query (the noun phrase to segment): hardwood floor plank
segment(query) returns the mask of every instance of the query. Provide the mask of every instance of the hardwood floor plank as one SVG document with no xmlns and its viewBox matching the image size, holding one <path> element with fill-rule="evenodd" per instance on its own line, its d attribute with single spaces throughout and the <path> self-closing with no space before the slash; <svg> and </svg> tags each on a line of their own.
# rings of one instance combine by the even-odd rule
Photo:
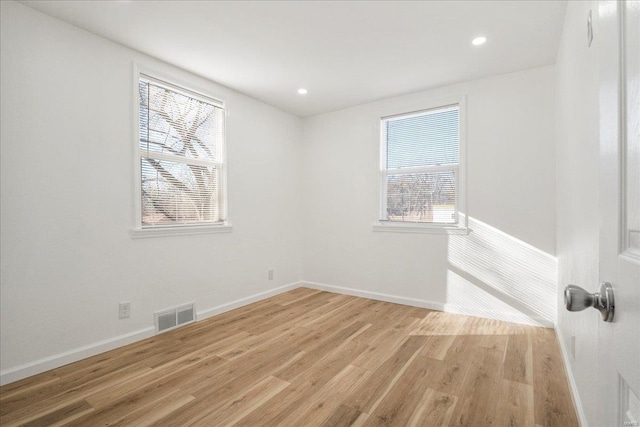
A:
<svg viewBox="0 0 640 427">
<path fill-rule="evenodd" d="M 417 336 L 410 336 L 406 340 L 391 357 L 384 361 L 361 387 L 348 396 L 343 403 L 362 412 L 371 413 L 393 385 L 397 379 L 404 371 L 427 340 L 427 337 Z"/>
<path fill-rule="evenodd" d="M 463 384 L 463 392 L 459 394 L 452 419 L 453 425 L 473 427 L 487 425 L 487 418 L 494 414 L 496 405 L 495 392 L 499 386 L 502 360 L 503 356 L 502 352 L 477 346 Z"/>
<path fill-rule="evenodd" d="M 499 397 L 495 417 L 495 426 L 511 426 L 515 427 L 534 426 L 534 403 L 533 386 L 514 381 L 503 379 L 500 385 L 500 389 L 496 391 Z"/>
<path fill-rule="evenodd" d="M 238 361 L 229 362 L 224 369 L 204 376 L 191 383 L 183 385 L 182 388 L 189 393 L 194 395 L 196 399 L 158 422 L 159 425 L 187 425 L 194 420 L 197 420 L 219 409 L 245 389 L 251 387 L 264 378 L 281 368 L 290 365 L 304 353 L 302 352 L 293 354 L 288 347 L 280 348 L 276 347 L 262 355 L 263 360 L 259 360 L 257 364 L 249 363 L 243 364 Z"/>
<path fill-rule="evenodd" d="M 250 339 L 252 335 L 243 331 L 232 335 L 224 334 L 218 334 L 215 336 L 208 337 L 204 343 L 198 338 L 194 338 L 192 343 L 186 344 L 182 342 L 176 344 L 177 349 L 159 351 L 156 355 L 146 358 L 143 363 L 148 366 L 154 369 L 165 366 L 168 366 L 176 361 L 181 361 L 186 358 L 195 357 L 204 357 L 221 354 L 244 340 Z"/>
<path fill-rule="evenodd" d="M 403 306 L 387 303 L 377 309 L 375 314 L 368 312 L 360 318 L 360 320 L 371 324 L 371 327 L 358 336 L 356 340 L 372 345 L 381 335 L 390 330 L 403 331 L 406 335 L 406 328 L 420 320 L 413 317 L 408 316 Z"/>
<path fill-rule="evenodd" d="M 353 362 L 353 364 L 369 370 L 376 370 L 384 360 L 405 342 L 409 336 L 407 332 L 419 319 L 408 317 L 401 323 L 400 327 L 388 329 L 381 334 L 374 340 L 370 342 L 369 347 L 366 352 Z"/>
<path fill-rule="evenodd" d="M 316 319 L 322 318 L 329 313 L 334 312 L 338 313 L 342 310 L 344 310 L 353 299 L 353 297 L 342 295 L 336 295 L 333 297 L 328 297 L 329 304 L 326 304 L 310 311 L 296 319 L 297 324 L 300 326 L 304 325 L 309 322 Z"/>
<path fill-rule="evenodd" d="M 407 423 L 407 426 L 431 426 L 436 427 L 449 425 L 457 402 L 457 397 L 431 389 L 427 389 L 422 397 L 422 402 Z"/>
<path fill-rule="evenodd" d="M 361 414 L 361 412 L 359 411 L 344 405 L 340 405 L 338 408 L 321 423 L 320 427 L 346 427 L 350 426 L 354 424 Z"/>
<path fill-rule="evenodd" d="M 120 426 L 133 426 L 140 427 L 149 426 L 195 399 L 192 395 L 181 395 L 177 393 L 175 394 L 170 394 L 151 403 L 127 415 L 114 423 L 109 425 L 113 427 Z"/>
<path fill-rule="evenodd" d="M 323 297 L 322 299 L 312 301 L 300 307 L 290 308 L 284 316 L 279 315 L 265 321 L 258 327 L 252 329 L 253 335 L 245 341 L 236 343 L 238 345 L 231 345 L 227 351 L 219 353 L 220 357 L 230 360 L 236 359 L 249 352 L 266 344 L 271 340 L 285 335 L 295 328 L 300 323 L 299 318 L 315 308 L 321 307 L 329 302 L 323 292 L 319 294 L 313 294 L 310 298 L 317 296 Z"/>
<path fill-rule="evenodd" d="M 275 345 L 287 345 L 295 340 L 301 352 L 313 346 L 315 342 L 320 341 L 324 335 L 299 326 L 294 323 L 287 323 L 255 337 L 243 343 L 240 343 L 232 349 L 219 355 L 222 357 L 232 361 L 244 357 L 252 357 L 252 353 L 256 352 L 260 354 L 262 350 L 271 348 Z"/>
<path fill-rule="evenodd" d="M 274 375 L 286 381 L 293 381 L 299 375 L 313 366 L 319 360 L 328 354 L 337 347 L 350 339 L 360 331 L 368 326 L 360 322 L 355 322 L 327 338 L 313 348 L 309 350 L 299 359 L 295 363 L 276 372 Z"/>
<path fill-rule="evenodd" d="M 554 331 L 550 329 L 538 328 L 533 336 L 533 364 L 534 414 L 536 424 L 547 427 L 552 426 L 574 427 L 578 424 L 564 372 L 563 364 Z"/>
<path fill-rule="evenodd" d="M 131 382 L 126 389 L 127 392 L 134 392 L 148 385 L 153 384 L 164 387 L 183 388 L 190 384 L 200 380 L 204 377 L 214 372 L 220 372 L 229 362 L 216 356 L 202 359 L 180 370 L 173 371 L 169 375 L 160 377 L 151 381 L 142 381 L 138 383 Z M 93 396 L 89 398 L 93 400 Z"/>
<path fill-rule="evenodd" d="M 119 384 L 126 381 L 131 376 L 137 376 L 151 370 L 147 367 L 141 367 L 135 364 L 103 376 L 66 390 L 56 390 L 56 393 L 51 396 L 46 396 L 40 395 L 34 399 L 29 396 L 21 401 L 11 402 L 11 406 L 3 402 L 2 409 L 6 411 L 0 419 L 0 425 L 16 423 L 24 423 L 43 416 L 72 404 L 77 401 L 85 399 L 87 396 L 109 387 L 115 384 Z"/>
<path fill-rule="evenodd" d="M 196 426 L 201 426 L 206 427 L 214 425 L 232 425 L 266 402 L 289 385 L 289 383 L 273 376 L 268 376 L 263 380 L 236 396 L 229 402 L 221 408 L 211 413 L 191 425 Z"/>
<path fill-rule="evenodd" d="M 282 425 L 299 426 L 315 426 L 319 425 L 333 412 L 338 408 L 345 397 L 353 392 L 370 376 L 370 372 L 353 365 L 348 365 L 315 393 L 301 405 L 296 408 L 282 421 Z"/>
<path fill-rule="evenodd" d="M 532 350 L 531 335 L 514 334 L 508 336 L 508 340 L 503 367 L 504 369 L 503 378 L 531 385 L 533 384 L 533 369 Z"/>
<path fill-rule="evenodd" d="M 413 335 L 421 335 L 432 336 L 443 335 L 452 336 L 459 335 L 463 328 L 470 318 L 450 313 L 433 311 L 429 313 L 416 324 L 411 333 Z"/>
<path fill-rule="evenodd" d="M 346 304 L 317 318 L 313 318 L 302 325 L 305 327 L 318 330 L 325 330 L 332 325 L 350 323 L 354 321 L 363 314 L 363 309 L 370 304 L 368 301 L 352 297 Z"/>
<path fill-rule="evenodd" d="M 275 316 L 266 317 L 262 323 L 252 328 L 250 333 L 257 335 L 270 331 L 272 328 L 284 325 L 290 322 L 296 324 L 298 318 L 306 314 L 315 309 L 323 306 L 329 304 L 328 299 L 324 293 L 319 293 L 308 296 L 296 301 L 295 305 L 286 305 L 287 310 Z"/>
<path fill-rule="evenodd" d="M 0 404 L 9 399 L 21 394 L 32 394 L 38 390 L 55 383 L 61 379 L 52 371 L 48 371 L 43 374 L 38 375 L 3 386 L 0 390 Z"/>
<path fill-rule="evenodd" d="M 124 373 L 132 370 L 136 371 L 149 371 L 150 368 L 139 363 L 131 363 L 129 364 L 119 361 L 119 363 L 114 363 L 114 367 L 99 363 L 99 366 L 90 372 L 85 368 L 80 370 L 78 374 L 54 382 L 50 382 L 45 386 L 23 393 L 13 393 L 12 396 L 5 399 L 0 406 L 0 421 L 2 421 L 4 416 L 18 407 L 28 406 L 40 403 L 41 407 L 43 401 L 59 395 L 66 394 L 61 398 L 70 397 L 66 390 L 72 390 L 74 394 L 78 394 L 76 389 L 79 387 L 86 388 L 94 384 L 100 383 L 107 377 L 115 372 Z M 118 382 L 117 377 L 114 381 Z"/>
<path fill-rule="evenodd" d="M 505 329 L 501 322 L 493 319 L 473 318 L 466 326 L 464 330 L 466 334 L 477 336 L 479 337 L 477 345 L 505 352 L 507 345 L 509 335 L 504 333 Z"/>
<path fill-rule="evenodd" d="M 365 424 L 368 426 L 389 426 L 394 425 L 403 426 L 407 425 L 417 409 L 425 405 L 424 398 L 424 394 L 428 384 L 429 379 L 439 372 L 442 368 L 443 362 L 439 360 L 426 358 L 420 355 L 421 351 L 416 358 L 412 361 L 370 416 Z"/>
<path fill-rule="evenodd" d="M 183 397 L 185 393 L 178 389 L 156 384 L 148 386 L 133 393 L 127 393 L 114 398 L 112 402 L 104 407 L 69 423 L 70 426 L 86 426 L 109 425 L 114 424 L 126 417 L 146 407 L 155 405 L 161 401 L 176 399 Z"/>
<path fill-rule="evenodd" d="M 453 335 L 436 335 L 434 336 L 429 336 L 429 340 L 425 344 L 424 354 L 428 357 L 440 360 L 444 360 L 449 350 L 459 336 Z"/>
<path fill-rule="evenodd" d="M 307 401 L 319 389 L 332 379 L 367 347 L 363 344 L 353 340 L 337 348 L 315 364 L 312 369 L 307 370 L 298 376 L 289 387 L 253 413 L 241 420 L 237 425 L 252 426 L 263 424 L 268 425 L 281 425 L 284 419 L 288 417 L 290 413 Z"/>
<path fill-rule="evenodd" d="M 406 306 L 405 312 L 406 312 L 408 316 L 413 317 L 420 319 L 421 319 L 425 318 L 428 314 L 434 312 L 434 310 L 429 309 L 425 308 L 417 307 Z"/>
<path fill-rule="evenodd" d="M 399 305 L 381 301 L 373 301 L 376 302 L 366 306 L 358 319 L 365 322 L 374 324 L 379 323 L 387 326 L 399 323 L 408 317 L 409 317 L 409 312 L 406 308 Z"/>
<path fill-rule="evenodd" d="M 281 297 L 278 301 L 279 304 L 284 305 L 293 305 L 291 304 L 299 305 L 303 301 L 311 297 L 318 297 L 328 300 L 331 295 L 330 293 L 322 291 L 306 288 L 299 288 L 295 290 L 284 294 L 280 294 Z M 294 293 L 300 289 L 304 289 L 304 292 Z"/>
<path fill-rule="evenodd" d="M 95 409 L 84 400 L 80 400 L 53 412 L 31 421 L 23 424 L 26 427 L 42 427 L 62 423 L 67 423 L 76 419 L 77 418 L 90 413 Z"/>
<path fill-rule="evenodd" d="M 470 359 L 477 357 L 476 348 L 473 342 L 475 337 L 467 335 L 449 336 L 443 336 L 439 335 L 430 337 L 421 353 L 421 357 L 432 357 L 442 361 L 441 369 L 433 375 L 429 383 L 429 387 L 442 392 L 452 395 L 459 396 L 462 392 L 464 385 L 464 381 L 468 371 L 472 364 Z M 432 345 L 432 341 L 436 341 L 445 346 L 448 344 L 444 357 L 438 357 L 442 355 L 442 351 L 436 352 L 435 357 Z"/>
<path fill-rule="evenodd" d="M 86 400 L 95 408 L 100 409 L 107 406 L 122 395 L 122 391 L 125 390 L 130 393 L 143 389 L 151 385 L 155 385 L 159 387 L 175 386 L 177 382 L 185 381 L 189 374 L 189 370 L 199 372 L 205 365 L 209 370 L 224 365 L 225 361 L 214 355 L 209 354 L 201 357 L 196 355 L 191 357 L 183 357 L 182 360 L 175 363 L 168 363 L 166 367 L 156 368 L 142 373 L 136 376 L 132 376 L 122 383 L 118 383 L 86 396 Z"/>
<path fill-rule="evenodd" d="M 552 330 L 435 311 L 314 290 L 299 288 L 69 365 L 0 387 L 0 425 L 59 425 L 94 426 L 98 425 L 161 426 L 217 425 L 258 426 L 361 426 L 365 425 L 422 426 L 578 426 L 555 335 Z"/>
</svg>

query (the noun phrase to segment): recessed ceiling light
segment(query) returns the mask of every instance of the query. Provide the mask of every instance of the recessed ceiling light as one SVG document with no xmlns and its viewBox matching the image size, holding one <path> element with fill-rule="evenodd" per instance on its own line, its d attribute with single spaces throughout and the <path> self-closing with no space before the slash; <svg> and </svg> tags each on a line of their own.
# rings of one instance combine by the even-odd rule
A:
<svg viewBox="0 0 640 427">
<path fill-rule="evenodd" d="M 480 36 L 482 37 L 477 37 L 472 40 L 472 44 L 476 46 L 478 46 L 484 44 L 486 41 L 487 40 L 486 37 Z"/>
<path fill-rule="evenodd" d="M 308 93 L 307 89 L 301 88 L 299 89 L 298 89 L 297 93 L 301 95 L 306 95 Z"/>
</svg>

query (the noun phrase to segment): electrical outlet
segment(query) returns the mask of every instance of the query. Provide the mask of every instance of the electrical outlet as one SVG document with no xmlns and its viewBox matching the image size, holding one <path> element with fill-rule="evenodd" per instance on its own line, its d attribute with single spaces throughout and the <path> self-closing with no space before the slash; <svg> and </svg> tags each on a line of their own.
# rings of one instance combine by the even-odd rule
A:
<svg viewBox="0 0 640 427">
<path fill-rule="evenodd" d="M 269 269 L 268 272 L 268 280 L 273 280 L 274 278 L 274 271 L 273 269 Z"/>
<path fill-rule="evenodd" d="M 131 313 L 130 301 L 125 301 L 127 302 L 121 302 L 119 305 L 119 318 L 121 319 L 125 318 L 129 318 Z"/>
<path fill-rule="evenodd" d="M 575 338 L 576 338 L 574 334 L 571 334 L 571 342 L 570 346 L 571 358 L 574 359 L 575 359 L 576 348 L 575 345 Z"/>
</svg>

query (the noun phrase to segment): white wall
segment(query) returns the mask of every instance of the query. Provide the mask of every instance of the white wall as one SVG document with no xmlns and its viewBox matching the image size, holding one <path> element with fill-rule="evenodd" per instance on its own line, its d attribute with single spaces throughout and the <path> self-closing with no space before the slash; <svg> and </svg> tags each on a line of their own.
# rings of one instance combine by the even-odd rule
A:
<svg viewBox="0 0 640 427">
<path fill-rule="evenodd" d="M 599 280 L 599 206 L 598 202 L 599 138 L 599 86 L 598 63 L 597 2 L 569 2 L 556 66 L 557 80 L 557 249 L 559 280 L 557 300 L 559 304 L 558 333 L 565 349 L 570 353 L 571 343 L 571 333 L 575 334 L 575 359 L 568 359 L 582 405 L 578 410 L 583 411 L 589 425 L 598 426 L 597 415 L 599 389 L 597 372 L 598 356 L 598 327 L 599 317 L 589 312 L 571 313 L 565 310 L 562 291 L 567 284 L 575 284 L 591 291 L 595 288 Z M 592 46 L 588 48 L 585 28 L 590 8 L 593 12 L 595 32 Z"/>
<path fill-rule="evenodd" d="M 301 120 L 245 96 L 162 63 L 13 2 L 2 2 L 1 14 L 1 311 L 1 367 L 5 381 L 33 371 L 17 369 L 34 362 L 54 361 L 36 366 L 35 370 L 71 359 L 54 359 L 64 353 L 129 334 L 133 340 L 150 333 L 154 311 L 185 302 L 195 301 L 199 312 L 300 280 L 301 252 L 299 202 Z M 229 216 L 235 229 L 229 234 L 133 239 L 128 235 L 133 225 L 134 196 L 133 139 L 133 61 L 167 72 L 219 94 L 228 106 Z M 132 318 L 118 321 L 118 301 L 131 300 Z M 275 269 L 275 281 L 267 281 L 267 269 Z"/>
<path fill-rule="evenodd" d="M 555 215 L 554 67 L 543 67 L 389 99 L 304 119 L 304 187 L 303 211 L 304 279 L 309 282 L 358 290 L 359 294 L 381 293 L 423 305 L 530 323 L 553 324 L 556 314 Z M 377 219 L 379 196 L 378 184 L 379 146 L 378 122 L 384 111 L 399 110 L 413 111 L 435 99 L 467 94 L 468 213 L 473 231 L 469 236 L 373 232 L 372 225 Z"/>
<path fill-rule="evenodd" d="M 14 2 L 2 2 L 1 133 L 1 337 L 2 381 L 7 381 L 150 334 L 154 311 L 193 300 L 201 312 L 305 279 L 315 286 L 525 323 L 552 324 L 556 318 L 556 300 L 554 103 L 555 67 L 543 67 L 390 99 L 301 120 L 247 97 L 46 16 Z M 219 93 L 228 106 L 229 216 L 234 228 L 232 233 L 133 240 L 128 234 L 133 224 L 133 61 L 155 68 Z M 417 106 L 439 98 L 467 94 L 468 120 L 468 213 L 473 231 L 469 236 L 383 233 L 371 231 L 378 212 L 378 121 L 382 110 Z M 132 300 L 132 318 L 117 320 L 118 301 Z M 267 268 L 275 268 L 276 280 L 267 282 Z"/>
</svg>

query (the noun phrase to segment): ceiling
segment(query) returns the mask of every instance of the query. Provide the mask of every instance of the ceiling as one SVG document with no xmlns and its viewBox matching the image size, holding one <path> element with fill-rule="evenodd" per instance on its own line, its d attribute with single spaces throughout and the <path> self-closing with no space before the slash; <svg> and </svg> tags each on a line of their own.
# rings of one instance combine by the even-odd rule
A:
<svg viewBox="0 0 640 427">
<path fill-rule="evenodd" d="M 458 82 L 555 63 L 566 5 L 566 1 L 377 1 L 361 2 L 341 1 L 321 2 L 287 1 L 277 2 L 175 1 L 22 1 L 27 5 L 96 34 L 217 82 L 295 115 L 303 117 L 340 109 L 379 99 Z M 487 36 L 487 43 L 479 47 L 472 46 L 471 40 L 478 35 Z M 308 95 L 297 95 L 297 88 L 308 88 Z"/>
</svg>

